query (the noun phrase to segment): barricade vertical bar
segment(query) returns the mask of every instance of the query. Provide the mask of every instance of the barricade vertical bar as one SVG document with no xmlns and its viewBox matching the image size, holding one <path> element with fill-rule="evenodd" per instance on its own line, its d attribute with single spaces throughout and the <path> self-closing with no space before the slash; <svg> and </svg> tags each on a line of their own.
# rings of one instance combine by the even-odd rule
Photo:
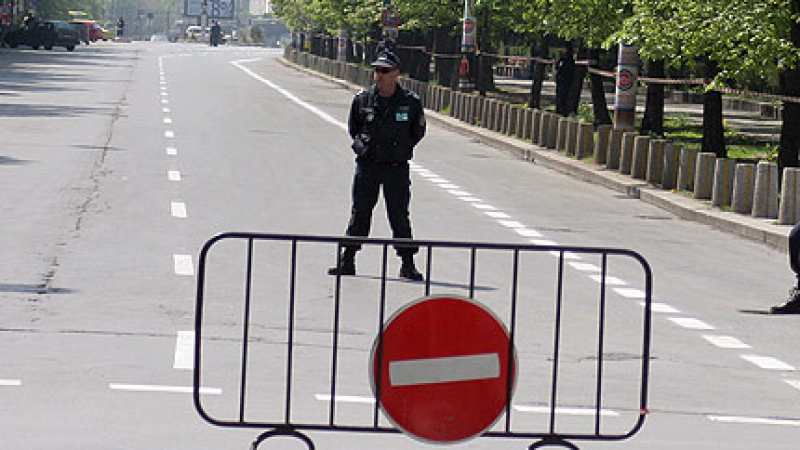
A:
<svg viewBox="0 0 800 450">
<path fill-rule="evenodd" d="M 248 238 L 247 264 L 243 326 L 242 359 L 240 387 L 239 418 L 239 422 L 244 422 L 246 389 L 248 352 L 249 348 L 249 331 L 250 309 L 251 298 L 252 276 L 253 246 L 254 242 L 253 238 Z"/>
<path fill-rule="evenodd" d="M 296 293 L 297 251 L 297 239 L 292 239 L 291 256 L 290 279 L 290 287 L 288 327 L 287 365 L 286 385 L 285 424 L 291 424 L 291 399 L 292 379 L 293 357 L 294 313 L 295 315 Z"/>
<path fill-rule="evenodd" d="M 383 359 L 383 326 L 385 318 L 386 294 L 386 286 L 388 259 L 388 245 L 384 244 L 382 248 L 382 269 L 381 284 L 380 307 L 378 326 L 377 359 L 377 370 L 375 382 L 375 399 L 373 417 L 373 427 L 378 427 L 381 394 Z"/>
<path fill-rule="evenodd" d="M 511 405 L 511 399 L 513 388 L 513 376 L 514 354 L 513 352 L 515 339 L 516 321 L 516 315 L 518 291 L 519 255 L 519 249 L 515 249 L 513 255 L 511 302 L 510 320 L 509 341 L 507 363 L 506 398 L 506 421 L 505 432 L 510 432 L 512 410 Z"/>
<path fill-rule="evenodd" d="M 336 389 L 336 378 L 338 362 L 338 349 L 339 327 L 340 308 L 341 298 L 341 274 L 337 273 L 336 280 L 336 289 L 334 301 L 334 319 L 332 358 L 331 386 L 329 416 L 329 426 L 334 426 L 335 419 Z M 338 259 L 342 251 L 342 244 L 340 241 L 337 248 L 337 268 L 341 264 Z"/>
<path fill-rule="evenodd" d="M 470 274 L 469 298 L 474 298 L 475 283 L 476 261 L 476 256 L 477 250 L 474 246 L 471 250 Z"/>
<path fill-rule="evenodd" d="M 563 294 L 564 250 L 559 250 L 559 260 L 557 284 L 556 317 L 556 321 L 554 333 L 554 344 L 553 367 L 552 386 L 550 408 L 550 433 L 555 434 L 556 403 L 557 397 L 558 372 L 560 349 L 561 310 L 562 306 Z"/>
<path fill-rule="evenodd" d="M 427 248 L 426 263 L 426 275 L 425 279 L 426 283 L 425 290 L 425 296 L 429 296 L 430 294 L 431 281 L 432 255 L 432 246 L 429 245 Z"/>
<path fill-rule="evenodd" d="M 601 420 L 602 391 L 603 369 L 604 330 L 605 326 L 606 296 L 607 261 L 608 257 L 607 253 L 602 253 L 600 293 L 600 302 L 598 340 L 598 355 L 597 374 L 595 432 L 596 436 L 600 434 Z"/>
</svg>

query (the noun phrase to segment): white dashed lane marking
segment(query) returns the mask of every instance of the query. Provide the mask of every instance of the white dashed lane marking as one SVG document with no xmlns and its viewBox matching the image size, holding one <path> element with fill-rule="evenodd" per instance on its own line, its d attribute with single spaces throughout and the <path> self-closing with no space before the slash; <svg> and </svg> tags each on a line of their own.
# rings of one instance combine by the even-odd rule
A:
<svg viewBox="0 0 800 450">
<path fill-rule="evenodd" d="M 194 268 L 192 258 L 190 255 L 173 255 L 174 269 L 176 275 L 189 276 L 194 276 Z"/>
<path fill-rule="evenodd" d="M 193 388 L 184 386 L 145 385 L 133 384 L 127 384 L 112 383 L 108 386 L 112 390 L 126 391 L 147 392 L 172 393 L 190 394 L 193 393 Z M 222 395 L 222 389 L 216 388 L 206 388 L 200 387 L 200 394 L 211 395 Z"/>
<path fill-rule="evenodd" d="M 681 312 L 670 305 L 662 303 L 651 303 L 651 311 L 655 313 L 670 314 L 677 314 Z M 646 303 L 642 301 L 640 304 L 642 307 L 646 307 Z"/>
<path fill-rule="evenodd" d="M 168 130 L 166 131 L 165 132 L 165 138 L 172 139 L 176 138 L 175 137 L 175 133 L 173 131 L 169 130 Z"/>
<path fill-rule="evenodd" d="M 782 371 L 794 371 L 796 368 L 784 362 L 772 357 L 753 355 L 741 355 L 741 358 L 756 365 L 762 369 Z"/>
<path fill-rule="evenodd" d="M 166 124 L 172 124 L 172 119 L 168 117 L 166 117 L 163 119 L 163 123 Z"/>
<path fill-rule="evenodd" d="M 22 381 L 17 379 L 0 379 L 0 386 L 12 387 L 16 386 L 20 386 L 22 385 Z"/>
<path fill-rule="evenodd" d="M 690 318 L 669 318 L 669 320 L 678 325 L 684 328 L 690 329 L 703 330 L 713 330 L 714 327 L 698 319 Z"/>
<path fill-rule="evenodd" d="M 714 345 L 720 348 L 739 349 L 743 349 L 750 348 L 750 346 L 735 338 L 730 336 L 714 335 L 703 335 L 702 337 L 709 342 Z"/>
<path fill-rule="evenodd" d="M 176 156 L 178 153 L 177 148 L 175 147 L 166 147 L 166 154 L 172 156 Z"/>
<path fill-rule="evenodd" d="M 176 218 L 180 218 L 183 219 L 188 217 L 187 213 L 187 209 L 185 203 L 181 202 L 171 202 L 171 215 Z"/>
<path fill-rule="evenodd" d="M 766 425 L 789 426 L 797 427 L 800 426 L 800 420 L 779 419 L 752 417 L 726 416 L 708 415 L 708 419 L 715 422 L 738 424 Z"/>
<path fill-rule="evenodd" d="M 195 331 L 178 331 L 176 338 L 175 354 L 173 368 L 181 370 L 192 370 L 194 366 Z"/>
<path fill-rule="evenodd" d="M 179 171 L 173 170 L 171 170 L 167 172 L 168 176 L 169 181 L 181 181 L 181 175 Z"/>
</svg>

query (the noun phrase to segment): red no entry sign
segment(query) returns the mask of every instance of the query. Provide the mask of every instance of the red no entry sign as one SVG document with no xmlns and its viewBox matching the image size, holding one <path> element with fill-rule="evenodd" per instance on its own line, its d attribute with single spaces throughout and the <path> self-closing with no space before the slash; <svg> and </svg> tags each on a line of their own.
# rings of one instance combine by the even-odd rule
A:
<svg viewBox="0 0 800 450">
<path fill-rule="evenodd" d="M 504 411 L 512 393 L 516 374 L 516 362 L 506 328 L 487 308 L 470 299 L 448 295 L 422 298 L 404 307 L 384 324 L 382 343 L 377 340 L 373 348 L 370 367 L 373 390 L 385 414 L 399 428 L 412 436 L 428 442 L 441 443 L 457 442 L 478 436 L 492 426 Z"/>
</svg>

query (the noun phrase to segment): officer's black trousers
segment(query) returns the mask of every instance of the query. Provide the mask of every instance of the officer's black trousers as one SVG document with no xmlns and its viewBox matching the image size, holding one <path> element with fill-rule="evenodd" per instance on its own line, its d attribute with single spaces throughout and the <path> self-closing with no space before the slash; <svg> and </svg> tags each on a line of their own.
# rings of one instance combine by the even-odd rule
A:
<svg viewBox="0 0 800 450">
<path fill-rule="evenodd" d="M 350 220 L 345 235 L 352 236 L 365 237 L 369 235 L 373 210 L 378 200 L 378 196 L 382 186 L 387 213 L 394 238 L 412 238 L 412 233 L 408 210 L 411 195 L 410 186 L 409 168 L 407 163 L 391 164 L 376 163 L 365 161 L 358 161 L 352 187 L 352 207 Z M 395 246 L 396 251 L 399 256 L 410 255 L 417 253 L 419 247 L 411 246 Z M 361 247 L 350 247 L 355 250 Z"/>
</svg>

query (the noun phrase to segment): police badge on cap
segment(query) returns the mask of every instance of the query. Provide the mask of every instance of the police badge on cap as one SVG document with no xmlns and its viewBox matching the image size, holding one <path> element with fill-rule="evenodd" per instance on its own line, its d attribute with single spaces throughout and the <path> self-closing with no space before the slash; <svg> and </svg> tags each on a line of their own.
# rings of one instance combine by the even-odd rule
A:
<svg viewBox="0 0 800 450">
<path fill-rule="evenodd" d="M 371 66 L 376 67 L 399 68 L 400 64 L 399 58 L 395 54 L 391 52 L 385 51 L 387 52 L 381 52 L 376 59 L 372 62 Z"/>
</svg>

